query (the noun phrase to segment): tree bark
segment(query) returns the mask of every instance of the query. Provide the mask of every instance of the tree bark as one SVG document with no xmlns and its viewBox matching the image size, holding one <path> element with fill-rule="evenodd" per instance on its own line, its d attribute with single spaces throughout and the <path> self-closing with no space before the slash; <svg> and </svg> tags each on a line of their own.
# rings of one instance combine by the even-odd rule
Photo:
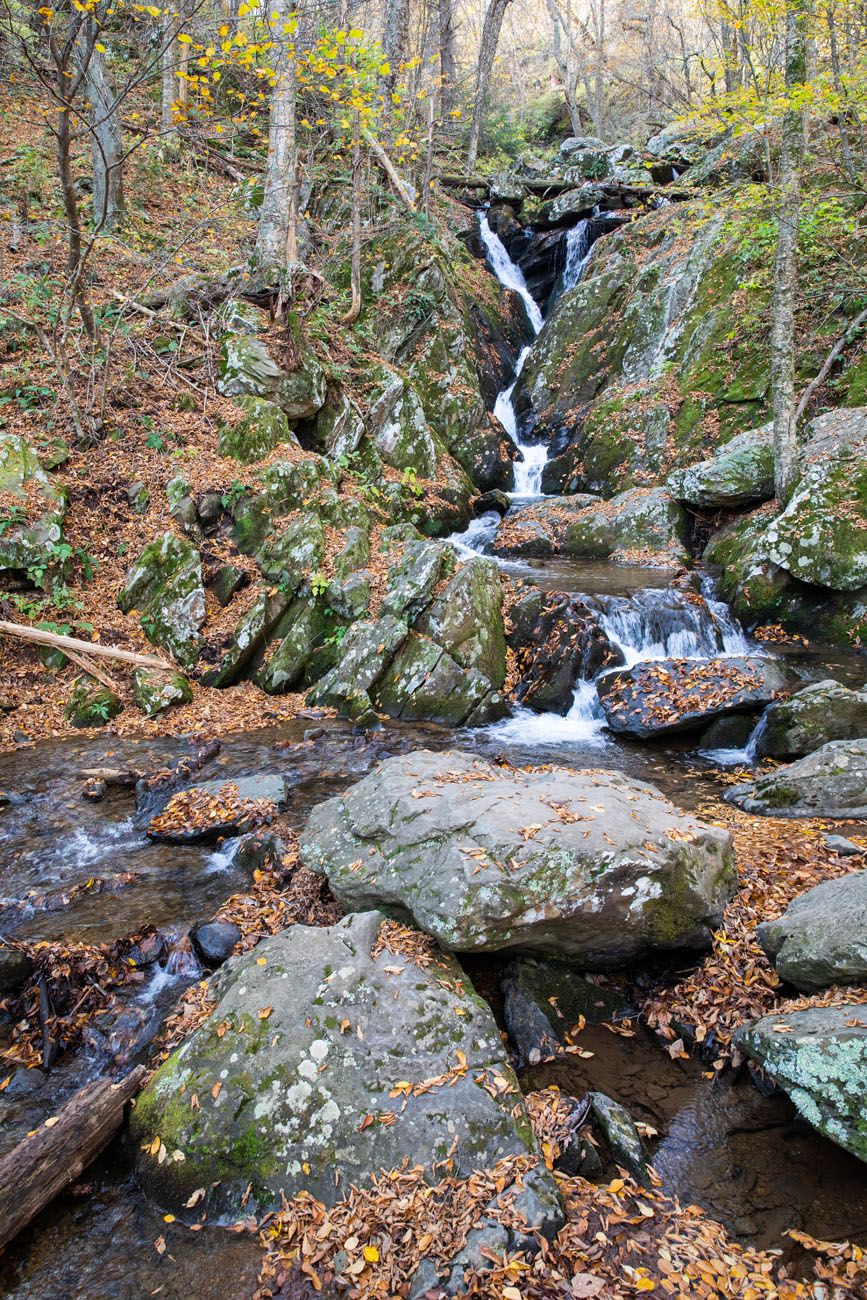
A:
<svg viewBox="0 0 867 1300">
<path fill-rule="evenodd" d="M 456 67 L 454 17 L 454 0 L 439 0 L 438 9 L 438 29 L 441 83 L 440 102 L 442 115 L 448 114 L 453 107 L 454 91 L 456 83 Z"/>
<path fill-rule="evenodd" d="M 405 62 L 408 36 L 409 0 L 386 0 L 382 44 L 385 57 L 390 65 L 390 71 L 384 80 L 392 91 L 397 81 L 400 63 Z"/>
<path fill-rule="evenodd" d="M 489 0 L 484 20 L 479 53 L 473 111 L 467 155 L 467 171 L 472 173 L 476 165 L 485 109 L 493 66 L 504 16 L 510 0 Z"/>
<path fill-rule="evenodd" d="M 167 16 L 163 22 L 161 39 L 162 43 L 161 60 L 161 134 L 166 139 L 171 136 L 174 128 L 174 108 L 176 92 L 175 46 L 173 24 L 171 17 Z"/>
<path fill-rule="evenodd" d="M 804 112 L 791 102 L 806 78 L 806 30 L 807 0 L 788 0 L 786 15 L 786 86 L 790 101 L 782 122 L 776 250 L 772 304 L 771 369 L 776 495 L 780 508 L 784 507 L 791 493 L 797 471 L 797 441 L 795 377 L 795 311 L 798 283 L 797 243 L 800 208 L 800 172 L 804 151 Z"/>
<path fill-rule="evenodd" d="M 89 127 L 92 143 L 93 191 L 93 225 L 99 229 L 111 229 L 124 214 L 123 164 L 123 140 L 119 105 L 108 75 L 104 56 L 97 48 L 97 30 L 95 21 L 91 16 L 84 27 L 85 41 L 77 50 L 83 87 L 89 106 Z"/>
<path fill-rule="evenodd" d="M 58 1117 L 39 1128 L 32 1137 L 26 1138 L 0 1161 L 0 1248 L 5 1247 L 59 1193 L 78 1178 L 86 1167 L 104 1148 L 121 1125 L 126 1104 L 143 1085 L 147 1071 L 140 1065 L 116 1085 L 107 1079 L 96 1080 L 76 1092 L 62 1108 Z"/>
<path fill-rule="evenodd" d="M 349 310 L 341 319 L 340 324 L 345 325 L 354 323 L 359 316 L 362 304 L 361 293 L 361 155 L 359 115 L 356 111 L 354 127 L 352 161 L 352 207 L 351 226 L 352 234 L 351 257 L 351 304 Z"/>
<path fill-rule="evenodd" d="M 260 214 L 255 256 L 259 267 L 280 277 L 286 268 L 288 252 L 297 245 L 297 230 L 292 227 L 297 220 L 297 205 L 293 200 L 296 183 L 297 152 L 296 135 L 296 77 L 293 45 L 287 30 L 290 8 L 287 0 L 275 0 L 271 11 L 272 39 L 279 45 L 274 63 L 275 81 L 270 109 L 268 150 L 263 199 Z"/>
</svg>

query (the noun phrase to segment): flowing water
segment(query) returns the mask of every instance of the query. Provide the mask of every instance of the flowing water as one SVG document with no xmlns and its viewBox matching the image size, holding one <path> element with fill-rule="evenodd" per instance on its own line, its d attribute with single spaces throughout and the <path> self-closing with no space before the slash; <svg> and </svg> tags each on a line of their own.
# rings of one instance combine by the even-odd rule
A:
<svg viewBox="0 0 867 1300">
<path fill-rule="evenodd" d="M 131 1042 L 132 1059 L 143 1059 L 160 1022 L 182 989 L 200 975 L 182 938 L 195 921 L 206 919 L 247 880 L 228 848 L 153 846 L 133 824 L 133 792 L 119 789 L 95 806 L 81 799 L 81 769 L 106 765 L 156 771 L 197 747 L 191 739 L 130 739 L 90 735 L 26 746 L 0 757 L 0 786 L 12 799 L 0 812 L 0 935 L 103 942 L 153 926 L 165 938 L 161 957 L 143 971 L 116 1025 L 103 1025 L 83 1052 L 50 1071 L 16 1071 L 0 1097 L 0 1154 L 48 1116 L 86 1079 L 104 1071 L 118 1034 Z M 824 1238 L 867 1234 L 867 1185 L 861 1165 L 802 1125 L 785 1097 L 764 1098 L 744 1079 L 708 1080 L 697 1061 L 672 1061 L 647 1034 L 624 1039 L 599 1028 L 581 1040 L 594 1056 L 536 1068 L 525 1081 L 528 1087 L 555 1082 L 573 1094 L 596 1087 L 614 1096 L 661 1134 L 652 1155 L 668 1191 L 706 1207 L 738 1237 L 760 1245 L 783 1246 L 782 1229 L 794 1226 Z M 228 737 L 205 774 L 208 779 L 278 772 L 291 787 L 287 824 L 300 830 L 313 806 L 357 781 L 385 756 L 420 748 L 461 748 L 520 764 L 544 762 L 609 767 L 652 782 L 683 808 L 693 809 L 719 794 L 719 755 L 702 755 L 693 737 L 637 746 L 606 731 L 594 680 L 580 680 L 566 716 L 520 709 L 504 722 L 471 731 L 392 723 L 362 734 L 346 722 L 310 714 L 294 722 Z M 258 1253 L 250 1237 L 168 1227 L 136 1188 L 120 1139 L 86 1175 L 90 1192 L 58 1199 L 6 1252 L 0 1263 L 0 1292 L 13 1297 L 136 1300 L 143 1296 L 230 1300 L 252 1294 Z M 672 575 L 642 567 L 564 560 L 498 562 L 506 572 L 547 589 L 581 595 L 629 665 L 643 660 L 762 653 L 709 588 L 698 595 L 669 586 Z M 516 468 L 515 498 L 539 496 L 547 447 L 523 443 L 511 399 L 514 382 L 498 397 L 496 414 L 525 457 Z M 786 657 L 793 675 L 807 681 L 828 675 L 849 684 L 863 682 L 862 659 L 806 648 Z M 503 285 L 521 295 L 536 334 L 544 322 L 522 276 L 483 215 L 480 227 L 491 267 Z M 484 514 L 452 542 L 465 558 L 486 551 L 500 526 L 499 514 Z M 565 276 L 580 277 L 589 254 L 578 226 L 568 236 Z M 480 987 L 497 976 L 495 961 L 479 970 Z M 153 1248 L 160 1236 L 168 1241 L 164 1255 Z"/>
</svg>

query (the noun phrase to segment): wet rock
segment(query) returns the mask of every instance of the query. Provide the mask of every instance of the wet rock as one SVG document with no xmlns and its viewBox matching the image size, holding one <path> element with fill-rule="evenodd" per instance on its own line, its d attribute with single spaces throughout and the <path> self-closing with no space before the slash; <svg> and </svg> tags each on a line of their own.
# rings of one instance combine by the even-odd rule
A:
<svg viewBox="0 0 867 1300">
<path fill-rule="evenodd" d="M 314 808 L 301 843 L 302 860 L 310 869 L 325 874 L 337 899 L 349 909 L 384 906 L 410 918 L 447 948 L 459 951 L 496 951 L 514 948 L 569 957 L 590 970 L 615 967 L 652 951 L 707 946 L 709 931 L 735 886 L 729 833 L 703 824 L 676 809 L 650 785 L 630 781 L 618 773 L 550 770 L 529 773 L 498 767 L 460 751 L 417 752 L 386 760 L 346 793 Z"/>
<path fill-rule="evenodd" d="M 739 434 L 717 449 L 713 456 L 685 469 L 674 471 L 667 480 L 666 487 L 675 499 L 698 509 L 739 509 L 773 499 L 775 493 L 774 480 L 774 462 L 771 424 Z"/>
<path fill-rule="evenodd" d="M 505 635 L 502 608 L 502 586 L 498 568 L 493 560 L 478 556 L 462 564 L 441 593 L 415 623 L 416 631 L 435 640 L 463 669 L 476 670 L 485 676 L 493 689 L 500 689 L 505 679 Z"/>
<path fill-rule="evenodd" d="M 224 778 L 199 783 L 171 796 L 164 806 L 148 823 L 146 833 L 150 839 L 158 842 L 185 844 L 216 841 L 248 830 L 253 816 L 268 819 L 266 805 L 270 806 L 270 817 L 286 806 L 288 795 L 286 781 L 281 777 L 268 773 L 241 778 Z M 185 796 L 194 796 L 196 810 L 187 813 Z M 184 805 L 184 812 L 173 817 L 172 810 L 178 804 Z"/>
<path fill-rule="evenodd" d="M 542 217 L 545 222 L 554 225 L 589 216 L 595 208 L 605 200 L 605 190 L 589 181 L 574 190 L 568 190 L 561 194 L 543 209 Z"/>
<path fill-rule="evenodd" d="M 222 965 L 231 955 L 242 934 L 239 926 L 228 922 L 212 921 L 194 926 L 189 934 L 197 956 L 206 966 L 213 967 Z"/>
<path fill-rule="evenodd" d="M 867 980 L 867 870 L 823 882 L 794 899 L 779 919 L 759 925 L 756 932 L 757 939 L 782 978 L 799 989 L 808 991 L 836 984 L 847 985 Z"/>
<path fill-rule="evenodd" d="M 867 691 L 853 691 L 829 679 L 809 686 L 786 699 L 775 702 L 765 712 L 755 739 L 757 757 L 791 758 L 801 757 L 832 741 L 867 738 Z"/>
<path fill-rule="evenodd" d="M 225 607 L 239 590 L 248 585 L 250 580 L 247 572 L 232 564 L 220 565 L 210 586 L 214 596 L 220 605 Z"/>
<path fill-rule="evenodd" d="M 0 999 L 16 992 L 27 981 L 34 969 L 34 962 L 27 953 L 8 944 L 4 940 L 0 940 Z"/>
<path fill-rule="evenodd" d="M 867 1013 L 861 1003 L 837 1007 L 815 1008 L 768 1016 L 738 1030 L 733 1041 L 741 1051 L 758 1064 L 788 1093 L 798 1110 L 817 1131 L 867 1162 L 867 1119 L 864 1108 L 864 1098 L 867 1093 Z M 787 1032 L 776 1032 L 783 1025 Z"/>
<path fill-rule="evenodd" d="M 787 687 L 788 675 L 778 661 L 757 657 L 724 657 L 716 660 L 675 659 L 638 662 L 630 668 L 613 670 L 602 675 L 596 683 L 608 727 L 614 732 L 648 738 L 687 732 L 705 727 L 712 719 L 734 713 L 752 712 L 775 699 Z"/>
<path fill-rule="evenodd" d="M 251 877 L 255 871 L 279 870 L 285 853 L 285 845 L 278 835 L 269 830 L 260 829 L 246 833 L 234 840 L 230 848 L 233 866 L 248 872 Z"/>
<path fill-rule="evenodd" d="M 642 1140 L 628 1111 L 618 1102 L 601 1092 L 589 1092 L 593 1123 L 605 1140 L 617 1165 L 625 1169 L 640 1181 L 646 1182 L 648 1178 L 648 1159 Z"/>
<path fill-rule="evenodd" d="M 579 679 L 590 680 L 604 668 L 623 663 L 622 653 L 612 643 L 603 629 L 597 611 L 592 610 L 578 597 L 552 592 L 533 591 L 520 598 L 511 608 L 509 643 L 517 655 L 520 675 L 515 691 L 516 701 L 538 712 L 567 713 L 573 701 L 575 686 Z"/>
<path fill-rule="evenodd" d="M 585 559 L 612 559 L 626 562 L 647 563 L 677 568 L 688 564 L 689 558 L 684 544 L 688 529 L 686 515 L 682 508 L 663 489 L 631 489 L 605 502 L 584 494 L 554 498 L 526 508 L 507 520 L 491 547 L 495 554 L 543 558 L 560 554 Z"/>
<path fill-rule="evenodd" d="M 122 711 L 123 703 L 117 694 L 86 674 L 82 674 L 75 679 L 64 710 L 64 718 L 75 727 L 95 727 L 104 726 Z"/>
<path fill-rule="evenodd" d="M 222 394 L 234 398 L 248 396 L 267 400 L 276 404 L 290 421 L 313 418 L 325 403 L 327 388 L 325 372 L 312 350 L 304 343 L 296 326 L 294 330 L 294 365 L 292 369 L 282 367 L 275 362 L 262 339 L 246 334 L 226 334 L 221 343 L 220 375 L 217 387 Z"/>
<path fill-rule="evenodd" d="M 243 412 L 242 417 L 232 423 L 223 423 L 218 432 L 217 451 L 220 456 L 229 457 L 248 464 L 262 459 L 281 444 L 299 447 L 298 439 L 290 429 L 286 413 L 274 402 L 257 396 L 242 396 L 236 399 Z"/>
<path fill-rule="evenodd" d="M 699 748 L 708 751 L 723 749 L 736 749 L 740 750 L 745 748 L 755 728 L 756 718 L 754 713 L 728 715 L 717 718 L 703 731 L 699 740 Z"/>
<path fill-rule="evenodd" d="M 478 516 L 490 511 L 494 511 L 502 517 L 506 515 L 513 505 L 511 499 L 507 493 L 497 488 L 483 493 L 477 500 L 475 508 Z"/>
<path fill-rule="evenodd" d="M 42 467 L 35 451 L 25 439 L 0 431 L 0 496 L 4 501 L 0 514 L 0 573 L 29 573 L 39 587 L 47 587 L 64 576 L 67 564 L 57 549 L 64 539 L 64 527 L 67 507 L 65 491 L 55 485 Z"/>
<path fill-rule="evenodd" d="M 186 677 L 179 673 L 169 675 L 152 669 L 136 668 L 133 673 L 133 693 L 136 704 L 149 717 L 156 716 L 173 706 L 189 703 L 192 699 L 192 688 Z"/>
<path fill-rule="evenodd" d="M 129 572 L 125 586 L 118 596 L 118 605 L 125 614 L 137 610 L 148 640 L 168 651 L 184 668 L 192 668 L 202 644 L 201 629 L 205 616 L 205 603 L 200 553 L 190 541 L 167 531 L 146 546 Z"/>
<path fill-rule="evenodd" d="M 569 1044 L 581 1023 L 598 1024 L 618 1017 L 624 1010 L 624 998 L 617 989 L 589 981 L 567 963 L 524 958 L 511 963 L 500 982 L 504 998 L 503 1017 L 520 1066 L 533 1065 L 558 1054 L 561 1048 Z"/>
<path fill-rule="evenodd" d="M 817 817 L 858 818 L 867 817 L 867 740 L 831 742 L 796 762 L 762 774 L 753 781 L 736 786 L 726 792 L 725 798 L 751 813 L 781 817 Z"/>
<path fill-rule="evenodd" d="M 499 698 L 491 680 L 475 668 L 465 669 L 435 641 L 410 631 L 388 668 L 373 689 L 374 706 L 392 717 L 410 721 L 427 721 L 456 726 L 465 724 L 476 725 L 504 716 L 509 707 L 501 701 L 489 712 L 484 709 L 475 721 L 470 721 L 486 701 L 490 703 Z"/>
<path fill-rule="evenodd" d="M 419 1163 L 436 1182 L 433 1162 L 451 1151 L 457 1178 L 508 1155 L 537 1154 L 518 1085 L 504 1057 L 501 1040 L 488 1007 L 471 992 L 465 973 L 445 954 L 428 968 L 376 946 L 383 916 L 370 911 L 326 928 L 293 926 L 225 965 L 211 985 L 218 1004 L 212 1016 L 161 1067 L 138 1098 L 131 1121 L 139 1178 L 159 1204 L 179 1214 L 198 1187 L 207 1189 L 195 1212 L 232 1221 L 242 1214 L 278 1209 L 282 1199 L 306 1191 L 329 1206 L 380 1169 Z M 553 1178 L 540 1166 L 525 1177 L 538 1196 L 535 1220 L 562 1222 Z M 389 1096 L 397 1085 L 445 1075 L 454 1080 L 444 1106 L 440 1088 Z M 184 1151 L 182 1163 L 149 1154 L 156 1135 L 168 1152 Z M 503 1088 L 493 1097 L 476 1083 L 478 1076 L 501 1078 Z M 180 1091 L 203 1099 L 197 1111 L 179 1101 Z M 378 1115 L 395 1114 L 393 1124 L 375 1122 Z"/>
</svg>

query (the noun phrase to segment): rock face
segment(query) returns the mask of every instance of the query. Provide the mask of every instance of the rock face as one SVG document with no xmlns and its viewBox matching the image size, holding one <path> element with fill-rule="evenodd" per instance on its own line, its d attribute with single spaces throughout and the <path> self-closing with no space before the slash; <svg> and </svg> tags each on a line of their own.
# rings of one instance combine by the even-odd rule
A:
<svg viewBox="0 0 867 1300">
<path fill-rule="evenodd" d="M 567 713 L 572 703 L 576 682 L 580 679 L 591 680 L 602 669 L 622 662 L 622 654 L 612 643 L 602 628 L 597 611 L 592 610 L 578 597 L 552 592 L 532 591 L 519 599 L 510 610 L 511 630 L 508 643 L 516 652 L 520 677 L 515 690 L 515 697 L 518 702 L 538 712 Z"/>
<path fill-rule="evenodd" d="M 669 476 L 666 485 L 673 498 L 698 509 L 739 509 L 772 499 L 774 495 L 774 469 L 771 424 L 737 435 L 717 450 L 714 456 Z"/>
<path fill-rule="evenodd" d="M 824 882 L 798 896 L 779 919 L 761 924 L 757 930 L 757 938 L 783 979 L 803 990 L 811 990 L 835 984 L 851 984 L 867 980 L 867 870 Z"/>
<path fill-rule="evenodd" d="M 757 777 L 755 781 L 739 785 L 729 790 L 725 797 L 748 812 L 779 817 L 816 817 L 859 818 L 867 816 L 867 740 L 831 742 L 796 762 Z"/>
<path fill-rule="evenodd" d="M 56 548 L 62 543 L 66 508 L 66 493 L 54 484 L 42 468 L 35 451 L 24 439 L 0 432 L 0 532 L 0 575 L 6 573 L 29 574 L 39 587 L 46 587 L 63 574 L 65 564 Z"/>
<path fill-rule="evenodd" d="M 195 546 L 188 540 L 168 531 L 146 546 L 129 572 L 126 584 L 118 597 L 118 604 L 125 614 L 137 609 L 149 640 L 166 650 L 184 667 L 193 667 L 202 644 L 200 630 L 205 618 L 205 603 L 200 555 Z"/>
<path fill-rule="evenodd" d="M 765 1017 L 739 1030 L 733 1039 L 737 1047 L 757 1063 L 789 1094 L 801 1114 L 820 1132 L 861 1159 L 867 1161 L 867 1114 L 863 1100 L 867 1092 L 867 1014 L 863 1005 L 853 1004 L 834 1008 L 816 1008 Z M 786 1026 L 789 1032 L 775 1032 L 778 1026 Z"/>
<path fill-rule="evenodd" d="M 703 728 L 713 719 L 728 714 L 753 711 L 770 702 L 786 688 L 787 674 L 777 661 L 756 657 L 729 657 L 711 660 L 675 659 L 638 662 L 630 668 L 616 669 L 601 676 L 596 685 L 609 729 L 645 738 L 675 734 Z"/>
<path fill-rule="evenodd" d="M 630 781 L 617 773 L 555 770 L 526 773 L 497 767 L 459 751 L 419 752 L 386 760 L 346 794 L 319 805 L 312 813 L 300 846 L 304 865 L 327 876 L 334 895 L 346 908 L 382 907 L 406 917 L 454 951 L 495 951 L 513 948 L 569 956 L 588 969 L 615 967 L 653 950 L 701 947 L 735 884 L 730 836 L 681 813 L 650 785 Z"/>
<path fill-rule="evenodd" d="M 757 756 L 784 759 L 801 757 L 832 741 L 867 738 L 867 692 L 850 690 L 831 679 L 812 684 L 789 698 L 773 703 L 764 714 L 754 742 Z"/>
<path fill-rule="evenodd" d="M 228 1219 L 279 1208 L 281 1199 L 305 1190 L 328 1206 L 380 1170 L 396 1168 L 405 1160 L 423 1165 L 435 1182 L 434 1162 L 451 1154 L 459 1178 L 509 1155 L 537 1154 L 520 1092 L 489 1009 L 471 990 L 466 976 L 453 959 L 434 952 L 425 965 L 381 944 L 382 915 L 370 912 L 347 917 L 329 929 L 293 926 L 229 962 L 211 983 L 218 1005 L 210 1018 L 162 1065 L 138 1099 L 131 1121 L 139 1174 L 147 1190 L 162 1205 L 180 1214 L 196 1188 L 206 1189 L 195 1213 Z M 553 1178 L 541 1167 L 525 1176 L 535 1195 L 531 1226 L 553 1216 L 555 1228 L 561 1220 Z M 197 1110 L 189 1104 L 193 1094 L 201 1100 Z"/>
</svg>

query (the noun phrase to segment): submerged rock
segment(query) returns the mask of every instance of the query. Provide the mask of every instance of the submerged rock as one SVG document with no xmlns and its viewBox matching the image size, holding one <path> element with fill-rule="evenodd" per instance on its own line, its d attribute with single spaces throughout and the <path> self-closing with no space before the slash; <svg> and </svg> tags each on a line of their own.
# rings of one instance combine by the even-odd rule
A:
<svg viewBox="0 0 867 1300">
<path fill-rule="evenodd" d="M 612 731 L 647 738 L 675 734 L 704 728 L 712 719 L 730 714 L 754 711 L 772 700 L 787 687 L 787 674 L 778 661 L 767 658 L 728 657 L 711 660 L 677 659 L 638 662 L 631 667 L 604 673 L 596 683 L 608 726 Z"/>
<path fill-rule="evenodd" d="M 765 1070 L 779 1086 L 787 1092 L 802 1115 L 820 1132 L 862 1160 L 867 1161 L 867 1113 L 863 1104 L 867 1091 L 867 1012 L 861 1003 L 837 1007 L 815 1008 L 768 1016 L 738 1030 L 734 1038 L 735 1045 Z"/>
<path fill-rule="evenodd" d="M 205 602 L 200 554 L 192 542 L 167 531 L 146 546 L 129 572 L 125 586 L 118 596 L 118 605 L 125 614 L 137 610 L 148 639 L 169 652 L 183 667 L 190 668 L 196 661 L 202 644 L 201 629 L 205 616 Z"/>
<path fill-rule="evenodd" d="M 180 1214 L 195 1191 L 206 1189 L 194 1213 L 231 1221 L 246 1213 L 265 1213 L 303 1190 L 329 1205 L 383 1169 L 420 1164 L 435 1182 L 434 1161 L 452 1157 L 454 1175 L 461 1178 L 506 1156 L 538 1155 L 518 1085 L 507 1062 L 493 1017 L 453 958 L 438 953 L 428 966 L 383 946 L 379 938 L 384 917 L 372 912 L 347 917 L 329 928 L 293 926 L 225 965 L 211 985 L 218 1002 L 212 1016 L 161 1066 L 137 1100 L 131 1122 L 139 1175 L 146 1189 L 164 1207 Z M 540 1163 L 523 1180 L 535 1194 L 530 1226 L 562 1222 L 554 1180 Z M 495 1081 L 489 1092 L 476 1081 Z"/>
<path fill-rule="evenodd" d="M 301 842 L 301 858 L 310 869 L 325 874 L 336 897 L 346 908 L 384 907 L 412 920 L 446 947 L 458 951 L 497 951 L 513 948 L 569 956 L 590 970 L 615 967 L 652 951 L 705 946 L 735 883 L 730 835 L 680 812 L 651 785 L 628 780 L 619 773 L 554 769 L 529 773 L 497 766 L 459 751 L 417 752 L 385 760 L 359 784 L 314 809 Z"/>
<path fill-rule="evenodd" d="M 571 1036 L 583 1022 L 596 1025 L 615 1018 L 624 1011 L 624 996 L 615 988 L 593 983 L 577 972 L 574 966 L 564 962 L 524 958 L 511 963 L 500 984 L 504 998 L 503 1018 L 520 1065 L 532 1065 L 557 1054 L 562 1047 L 572 1043 Z"/>
<path fill-rule="evenodd" d="M 25 952 L 10 945 L 5 940 L 0 940 L 0 998 L 4 998 L 11 993 L 15 993 L 25 982 L 34 970 L 34 963 L 31 957 Z"/>
<path fill-rule="evenodd" d="M 758 757 L 791 758 L 803 756 L 832 741 L 867 738 L 867 691 L 853 691 L 830 679 L 812 684 L 787 699 L 775 702 L 765 711 L 755 738 L 755 749 Z"/>
<path fill-rule="evenodd" d="M 64 712 L 65 719 L 76 727 L 95 727 L 104 726 L 122 711 L 123 703 L 117 694 L 86 674 L 82 674 L 75 679 Z"/>
<path fill-rule="evenodd" d="M 214 841 L 250 830 L 255 826 L 270 822 L 287 801 L 287 784 L 281 776 L 260 774 L 243 778 L 213 780 L 199 783 L 172 795 L 160 811 L 149 821 L 146 832 L 149 838 L 159 842 L 183 844 Z"/>
<path fill-rule="evenodd" d="M 781 977 L 801 990 L 811 990 L 837 984 L 853 984 L 867 979 L 867 870 L 823 882 L 795 898 L 780 918 L 760 925 L 755 933 L 763 949 L 772 960 Z"/>
<path fill-rule="evenodd" d="M 736 786 L 726 792 L 725 798 L 751 813 L 782 817 L 815 817 L 858 818 L 867 817 L 867 740 L 831 742 L 796 762 L 760 775 L 753 781 Z"/>
<path fill-rule="evenodd" d="M 625 1169 L 640 1181 L 646 1181 L 648 1174 L 648 1160 L 645 1148 L 631 1115 L 620 1103 L 603 1093 L 594 1091 L 589 1094 L 594 1125 L 604 1138 L 617 1165 Z"/>
</svg>

